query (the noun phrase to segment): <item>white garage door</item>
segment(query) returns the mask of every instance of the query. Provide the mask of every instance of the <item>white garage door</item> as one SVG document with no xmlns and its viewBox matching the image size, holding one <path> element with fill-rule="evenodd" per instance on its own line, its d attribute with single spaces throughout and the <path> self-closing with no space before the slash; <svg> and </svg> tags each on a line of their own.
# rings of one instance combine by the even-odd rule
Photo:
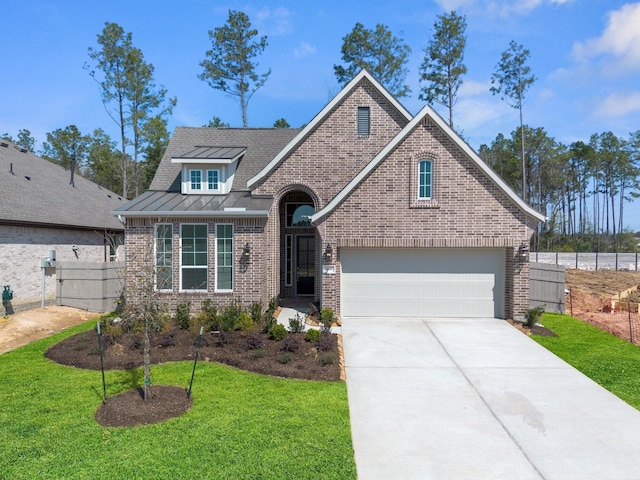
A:
<svg viewBox="0 0 640 480">
<path fill-rule="evenodd" d="M 360 249 L 342 248 L 340 253 L 341 267 L 341 313 L 343 317 L 388 317 L 399 316 L 422 317 L 504 317 L 504 285 L 505 249 L 452 249 L 430 248 L 411 249 L 406 248 Z"/>
</svg>

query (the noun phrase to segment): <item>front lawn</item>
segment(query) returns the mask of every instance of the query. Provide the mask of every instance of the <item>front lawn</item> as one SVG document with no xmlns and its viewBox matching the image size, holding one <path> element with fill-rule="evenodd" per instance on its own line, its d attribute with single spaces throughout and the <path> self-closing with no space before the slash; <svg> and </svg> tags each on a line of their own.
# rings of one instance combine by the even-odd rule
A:
<svg viewBox="0 0 640 480">
<path fill-rule="evenodd" d="M 95 320 L 82 325 L 0 356 L 0 479 L 107 478 L 168 478 L 263 479 L 318 478 L 345 479 L 357 477 L 351 440 L 346 384 L 339 382 L 315 382 L 274 378 L 246 372 L 218 364 L 202 362 L 198 364 L 192 392 L 193 406 L 183 416 L 158 424 L 127 428 L 104 428 L 93 419 L 102 399 L 101 372 L 61 366 L 43 357 L 49 346 L 71 335 L 95 327 Z M 188 387 L 193 362 L 179 362 L 152 366 L 152 383 Z M 108 397 L 141 385 L 141 368 L 131 371 L 106 371 Z"/>
<path fill-rule="evenodd" d="M 558 337 L 531 335 L 533 339 L 617 396 L 640 411 L 640 347 L 639 347 L 570 316 L 558 314 L 545 313 L 540 323 L 557 334 Z"/>
</svg>

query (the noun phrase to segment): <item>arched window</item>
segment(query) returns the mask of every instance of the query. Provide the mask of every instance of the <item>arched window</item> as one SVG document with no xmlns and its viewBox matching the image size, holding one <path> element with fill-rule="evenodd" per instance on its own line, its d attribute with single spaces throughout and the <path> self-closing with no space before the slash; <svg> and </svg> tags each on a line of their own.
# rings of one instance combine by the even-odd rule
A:
<svg viewBox="0 0 640 480">
<path fill-rule="evenodd" d="M 428 160 L 419 160 L 418 185 L 418 195 L 419 199 L 432 199 L 432 161 Z"/>
</svg>

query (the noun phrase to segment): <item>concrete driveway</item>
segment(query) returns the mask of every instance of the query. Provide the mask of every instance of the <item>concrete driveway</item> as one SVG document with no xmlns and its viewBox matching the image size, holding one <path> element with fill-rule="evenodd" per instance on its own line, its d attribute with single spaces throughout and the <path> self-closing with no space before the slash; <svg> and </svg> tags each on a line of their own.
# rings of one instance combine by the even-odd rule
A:
<svg viewBox="0 0 640 480">
<path fill-rule="evenodd" d="M 640 413 L 543 348 L 503 320 L 491 319 L 416 319 L 344 318 L 343 333 L 350 417 L 359 480 L 382 479 L 581 479 L 640 479 Z"/>
</svg>

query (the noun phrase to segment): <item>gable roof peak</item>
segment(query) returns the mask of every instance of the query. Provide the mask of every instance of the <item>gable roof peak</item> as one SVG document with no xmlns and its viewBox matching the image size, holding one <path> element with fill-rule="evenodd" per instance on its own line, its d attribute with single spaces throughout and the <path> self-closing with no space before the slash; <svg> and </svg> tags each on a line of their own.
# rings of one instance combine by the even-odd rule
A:
<svg viewBox="0 0 640 480">
<path fill-rule="evenodd" d="M 256 175 L 248 180 L 247 185 L 250 189 L 267 177 L 270 173 L 297 145 L 301 143 L 308 134 L 331 113 L 335 106 L 341 103 L 343 99 L 356 89 L 360 83 L 367 82 L 373 87 L 403 116 L 409 121 L 412 119 L 411 113 L 392 95 L 366 70 L 362 69 L 352 80 L 348 82 L 338 94 L 291 140 L 279 154 L 275 157 Z"/>
</svg>

